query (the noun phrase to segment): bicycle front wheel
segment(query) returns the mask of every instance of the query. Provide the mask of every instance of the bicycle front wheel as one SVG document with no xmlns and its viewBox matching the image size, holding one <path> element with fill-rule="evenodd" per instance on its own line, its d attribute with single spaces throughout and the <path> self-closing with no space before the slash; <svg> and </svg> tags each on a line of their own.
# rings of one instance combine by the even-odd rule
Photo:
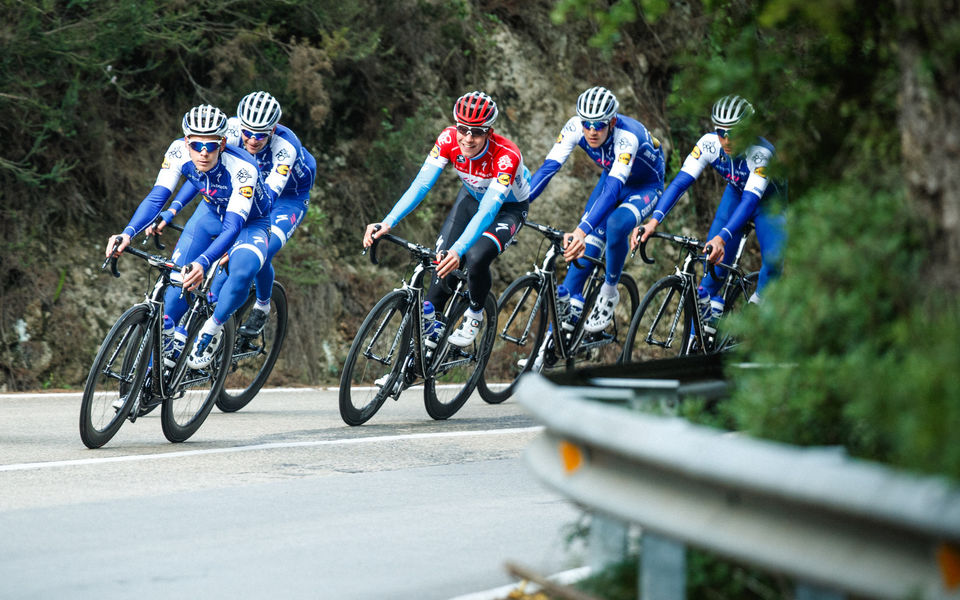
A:
<svg viewBox="0 0 960 600">
<path fill-rule="evenodd" d="M 494 339 L 497 310 L 495 298 L 488 292 L 484 307 L 480 330 L 472 343 L 464 347 L 460 347 L 449 344 L 449 336 L 445 334 L 437 345 L 431 368 L 433 373 L 425 378 L 424 397 L 426 411 L 434 419 L 441 420 L 449 418 L 461 408 L 473 392 L 484 369 Z M 467 305 L 464 301 L 462 311 L 457 315 L 453 315 L 447 328 L 457 325 Z"/>
<path fill-rule="evenodd" d="M 691 328 L 690 316 L 687 311 L 688 299 L 684 298 L 685 287 L 682 278 L 675 276 L 669 276 L 658 281 L 649 289 L 642 301 L 638 310 L 634 314 L 624 344 L 621 362 L 641 362 L 685 355 Z"/>
<path fill-rule="evenodd" d="M 532 274 L 521 277 L 511 283 L 501 295 L 497 305 L 497 322 L 494 333 L 494 338 L 486 366 L 476 387 L 484 401 L 491 404 L 501 403 L 512 396 L 519 377 L 534 367 L 534 359 L 543 340 L 547 319 L 546 306 L 540 295 L 542 282 L 539 276 Z"/>
<path fill-rule="evenodd" d="M 228 319 L 224 324 L 221 333 L 222 337 L 212 361 L 204 369 L 192 369 L 187 366 L 180 382 L 176 389 L 168 390 L 168 397 L 163 399 L 161 414 L 161 423 L 165 437 L 172 442 L 182 442 L 190 438 L 201 426 L 211 411 L 222 389 L 230 365 L 235 336 L 235 325 L 233 319 Z M 198 319 L 189 336 L 183 352 L 192 352 L 203 321 Z"/>
<path fill-rule="evenodd" d="M 352 426 L 361 425 L 373 416 L 396 387 L 402 384 L 400 372 L 410 344 L 410 329 L 408 313 L 410 302 L 409 293 L 396 289 L 381 299 L 365 318 L 356 335 L 347 356 L 341 375 L 339 395 L 340 414 L 345 423 Z"/>
<path fill-rule="evenodd" d="M 127 310 L 113 326 L 100 347 L 86 381 L 82 398 L 79 425 L 81 439 L 88 448 L 99 448 L 108 442 L 120 429 L 143 385 L 151 352 L 150 312 L 147 306 L 137 305 Z"/>
<path fill-rule="evenodd" d="M 602 331 L 594 333 L 585 333 L 577 349 L 573 363 L 578 368 L 593 366 L 616 364 L 622 355 L 631 319 L 639 305 L 639 294 L 635 280 L 629 274 L 623 273 L 617 286 L 619 301 L 614 310 L 613 318 L 608 326 Z M 589 314 L 585 306 L 584 313 L 584 319 Z M 568 368 L 572 365 L 568 361 Z"/>
<path fill-rule="evenodd" d="M 229 371 L 222 390 L 215 404 L 222 412 L 235 412 L 246 406 L 256 395 L 266 382 L 274 367 L 282 347 L 287 329 L 288 311 L 287 300 L 284 288 L 278 282 L 274 282 L 271 297 L 271 305 L 265 325 L 258 335 L 250 337 L 237 331 Z M 237 330 L 246 321 L 256 301 L 255 291 L 251 290 L 249 297 L 235 314 L 234 320 Z"/>
</svg>

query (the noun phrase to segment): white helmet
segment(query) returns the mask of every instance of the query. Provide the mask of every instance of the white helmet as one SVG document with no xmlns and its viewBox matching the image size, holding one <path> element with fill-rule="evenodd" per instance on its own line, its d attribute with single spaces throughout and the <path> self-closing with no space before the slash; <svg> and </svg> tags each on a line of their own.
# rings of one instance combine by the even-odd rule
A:
<svg viewBox="0 0 960 600">
<path fill-rule="evenodd" d="M 730 128 L 738 124 L 741 120 L 754 112 L 752 105 L 747 100 L 735 95 L 729 95 L 720 99 L 713 105 L 712 114 L 712 121 L 717 126 L 725 128 Z"/>
<path fill-rule="evenodd" d="M 239 103 L 237 109 L 237 115 L 243 127 L 255 132 L 270 131 L 279 122 L 282 112 L 279 102 L 271 95 L 264 91 L 257 91 L 244 96 Z"/>
<path fill-rule="evenodd" d="M 581 119 L 591 121 L 608 121 L 615 116 L 618 110 L 619 106 L 618 102 L 614 94 L 604 87 L 597 86 L 587 90 L 580 95 L 577 102 L 577 114 Z"/>
<path fill-rule="evenodd" d="M 215 136 L 224 137 L 227 129 L 227 117 L 225 113 L 215 106 L 209 105 L 200 105 L 191 109 L 184 115 L 182 123 L 182 129 L 185 136 L 197 135 L 206 136 Z"/>
</svg>

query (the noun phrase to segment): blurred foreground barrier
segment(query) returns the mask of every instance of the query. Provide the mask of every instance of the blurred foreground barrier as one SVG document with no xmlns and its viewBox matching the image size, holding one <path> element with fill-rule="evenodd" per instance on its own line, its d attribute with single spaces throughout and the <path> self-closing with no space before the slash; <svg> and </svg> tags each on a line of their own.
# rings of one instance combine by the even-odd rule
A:
<svg viewBox="0 0 960 600">
<path fill-rule="evenodd" d="M 517 398 L 546 428 L 527 450 L 527 462 L 542 480 L 590 512 L 610 546 L 626 551 L 614 532 L 616 524 L 634 523 L 643 529 L 639 593 L 643 600 L 671 600 L 685 597 L 685 546 L 701 548 L 740 562 L 795 578 L 797 599 L 835 599 L 849 594 L 874 598 L 960 598 L 960 488 L 940 478 L 918 476 L 849 457 L 837 450 L 799 447 L 748 438 L 692 424 L 679 418 L 645 415 L 609 401 L 618 400 L 630 404 L 649 393 L 663 400 L 690 384 L 662 379 L 644 380 L 586 376 L 579 385 L 557 385 L 538 375 L 527 375 L 519 385 Z"/>
</svg>

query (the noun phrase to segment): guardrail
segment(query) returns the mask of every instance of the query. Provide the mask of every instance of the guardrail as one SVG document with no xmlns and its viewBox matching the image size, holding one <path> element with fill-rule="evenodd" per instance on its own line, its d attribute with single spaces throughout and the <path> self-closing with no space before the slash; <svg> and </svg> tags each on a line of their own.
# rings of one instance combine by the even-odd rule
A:
<svg viewBox="0 0 960 600">
<path fill-rule="evenodd" d="M 600 523 L 618 522 L 638 524 L 643 530 L 640 596 L 645 600 L 667 600 L 684 597 L 686 544 L 795 579 L 797 598 L 841 598 L 845 594 L 878 598 L 960 598 L 960 488 L 940 478 L 916 476 L 850 457 L 834 449 L 797 447 L 744 437 L 692 424 L 681 419 L 643 414 L 609 402 L 612 395 L 624 401 L 643 395 L 644 380 L 624 380 L 619 387 L 558 387 L 537 374 L 522 379 L 516 397 L 545 427 L 545 432 L 532 443 L 525 455 L 530 466 L 542 480 L 601 519 Z M 650 383 L 661 395 L 672 387 L 661 380 Z M 587 384 L 610 383 L 587 379 Z"/>
</svg>

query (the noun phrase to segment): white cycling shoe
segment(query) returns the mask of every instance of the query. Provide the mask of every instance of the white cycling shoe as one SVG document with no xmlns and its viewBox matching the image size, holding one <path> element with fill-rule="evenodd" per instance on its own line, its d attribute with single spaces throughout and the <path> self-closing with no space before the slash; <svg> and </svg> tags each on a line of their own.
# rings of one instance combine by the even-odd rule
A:
<svg viewBox="0 0 960 600">
<path fill-rule="evenodd" d="M 585 332 L 595 333 L 603 330 L 609 325 L 613 318 L 615 309 L 619 301 L 619 290 L 614 297 L 603 296 L 602 294 L 598 295 L 596 302 L 584 325 Z"/>
<path fill-rule="evenodd" d="M 448 341 L 451 345 L 462 347 L 468 346 L 474 342 L 479 332 L 482 322 L 482 318 L 474 318 L 465 314 L 461 325 L 449 336 Z"/>
<path fill-rule="evenodd" d="M 187 363 L 188 367 L 195 370 L 204 369 L 208 367 L 213 360 L 223 335 L 222 330 L 215 335 L 207 334 L 201 334 L 188 358 Z"/>
</svg>

